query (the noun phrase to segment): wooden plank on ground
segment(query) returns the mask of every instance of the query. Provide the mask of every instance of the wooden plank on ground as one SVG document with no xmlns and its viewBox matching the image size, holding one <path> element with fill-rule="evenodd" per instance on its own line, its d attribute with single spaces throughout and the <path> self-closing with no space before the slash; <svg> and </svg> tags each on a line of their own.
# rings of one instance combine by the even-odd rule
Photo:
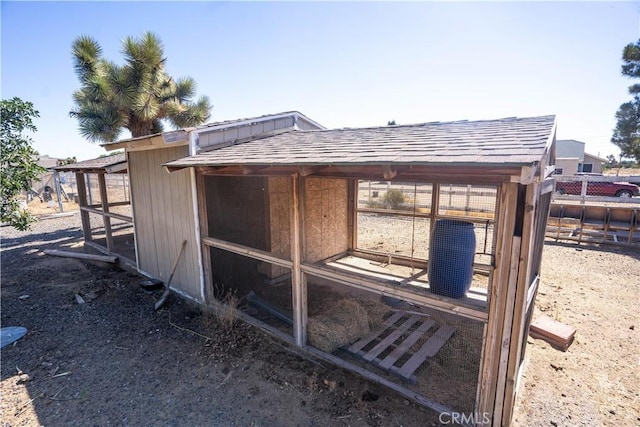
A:
<svg viewBox="0 0 640 427">
<path fill-rule="evenodd" d="M 110 256 L 89 254 L 76 252 L 63 251 L 59 250 L 45 249 L 43 252 L 48 255 L 81 259 L 111 263 L 116 263 L 118 258 L 115 256 Z"/>
<path fill-rule="evenodd" d="M 438 329 L 435 333 L 408 361 L 404 363 L 402 367 L 397 369 L 393 369 L 396 373 L 409 380 L 413 374 L 426 359 L 428 357 L 433 357 L 442 347 L 455 331 L 454 327 L 448 325 L 444 325 Z"/>
<path fill-rule="evenodd" d="M 381 331 L 376 331 L 368 336 L 353 344 L 348 350 L 356 355 L 363 348 L 372 341 L 379 336 Z M 405 312 L 399 311 L 390 316 L 387 320 L 383 323 L 388 326 L 392 325 L 405 315 Z"/>
<path fill-rule="evenodd" d="M 382 369 L 388 369 L 392 367 L 398 359 L 408 351 L 436 322 L 432 320 L 426 320 L 408 337 L 378 364 Z"/>
<path fill-rule="evenodd" d="M 363 360 L 372 361 L 380 354 L 391 345 L 399 338 L 410 328 L 417 322 L 420 320 L 420 316 L 411 316 L 405 321 L 396 329 L 383 339 L 363 356 Z"/>
</svg>

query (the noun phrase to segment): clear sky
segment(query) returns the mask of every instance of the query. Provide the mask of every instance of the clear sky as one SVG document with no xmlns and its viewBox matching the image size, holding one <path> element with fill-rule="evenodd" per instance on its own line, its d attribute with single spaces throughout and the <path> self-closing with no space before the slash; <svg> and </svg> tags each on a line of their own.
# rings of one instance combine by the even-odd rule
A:
<svg viewBox="0 0 640 427">
<path fill-rule="evenodd" d="M 105 152 L 99 145 L 89 143 L 79 135 L 76 121 L 67 115 L 73 106 L 71 95 L 80 86 L 73 69 L 70 48 L 75 37 L 87 34 L 98 40 L 108 58 L 122 64 L 121 41 L 125 36 L 138 36 L 148 30 L 158 33 L 164 44 L 168 71 L 174 77 L 192 76 L 198 84 L 198 95 L 209 95 L 214 107 L 210 121 L 250 117 L 296 109 L 326 127 L 383 126 L 393 118 L 398 124 L 556 114 L 558 122 L 557 138 L 585 141 L 587 152 L 603 157 L 620 152 L 610 142 L 617 107 L 630 98 L 626 88 L 632 83 L 620 74 L 622 47 L 640 38 L 640 2 L 230 2 L 1 2 L 1 95 L 3 99 L 15 96 L 33 102 L 42 116 L 36 121 L 35 148 L 42 154 L 58 157 L 76 156 L 80 160 L 96 157 Z"/>
</svg>

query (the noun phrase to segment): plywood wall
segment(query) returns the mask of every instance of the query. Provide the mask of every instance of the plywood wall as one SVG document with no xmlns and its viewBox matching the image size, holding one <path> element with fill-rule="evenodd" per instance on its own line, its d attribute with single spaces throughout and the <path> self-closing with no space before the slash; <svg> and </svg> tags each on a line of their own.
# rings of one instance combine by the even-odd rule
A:
<svg viewBox="0 0 640 427">
<path fill-rule="evenodd" d="M 349 236 L 348 227 L 348 180 L 344 179 L 312 178 L 307 178 L 304 182 L 305 203 L 304 207 L 305 233 L 305 252 L 304 257 L 306 262 L 315 262 L 343 252 L 348 249 Z"/>
<path fill-rule="evenodd" d="M 270 250 L 273 255 L 287 259 L 291 259 L 291 220 L 292 198 L 292 177 L 272 177 L 268 179 L 268 189 L 269 201 L 268 205 L 269 213 L 269 232 Z M 269 278 L 274 278 L 289 272 L 289 269 L 269 264 L 263 269 Z"/>
<path fill-rule="evenodd" d="M 188 147 L 183 146 L 153 150 L 128 152 L 129 173 L 137 249 L 138 266 L 140 270 L 164 281 L 167 281 L 183 240 L 187 240 L 187 245 L 179 263 L 171 285 L 197 300 L 201 300 L 200 270 L 199 266 L 198 243 L 195 233 L 195 222 L 190 172 L 186 169 L 168 174 L 162 164 L 188 155 Z"/>
</svg>

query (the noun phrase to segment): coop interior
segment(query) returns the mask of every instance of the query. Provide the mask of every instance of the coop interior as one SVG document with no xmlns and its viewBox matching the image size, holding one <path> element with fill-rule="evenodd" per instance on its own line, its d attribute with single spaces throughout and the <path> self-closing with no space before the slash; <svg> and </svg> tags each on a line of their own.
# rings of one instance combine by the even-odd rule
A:
<svg viewBox="0 0 640 427">
<path fill-rule="evenodd" d="M 292 283 L 292 244 L 300 244 L 302 281 L 306 291 L 303 305 L 307 345 L 394 382 L 429 401 L 462 412 L 472 412 L 476 401 L 485 330 L 495 259 L 497 215 L 500 200 L 497 186 L 453 183 L 368 181 L 349 179 L 308 177 L 301 179 L 298 192 L 300 223 L 299 241 L 292 240 L 294 189 L 292 176 L 278 177 L 203 176 L 203 194 L 206 207 L 203 244 L 208 247 L 212 294 L 218 301 L 234 305 L 242 311 L 290 337 L 294 334 L 295 308 Z"/>
</svg>

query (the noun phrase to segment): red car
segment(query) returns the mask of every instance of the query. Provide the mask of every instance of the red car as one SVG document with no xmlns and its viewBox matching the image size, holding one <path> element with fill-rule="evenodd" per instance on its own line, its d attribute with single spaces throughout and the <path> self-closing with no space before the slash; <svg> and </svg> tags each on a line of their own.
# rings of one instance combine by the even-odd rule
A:
<svg viewBox="0 0 640 427">
<path fill-rule="evenodd" d="M 591 196 L 614 197 L 628 198 L 640 195 L 640 189 L 637 185 L 625 182 L 600 182 L 588 181 L 587 186 L 586 195 Z M 556 192 L 560 194 L 577 195 L 582 195 L 582 181 L 556 181 Z"/>
</svg>

